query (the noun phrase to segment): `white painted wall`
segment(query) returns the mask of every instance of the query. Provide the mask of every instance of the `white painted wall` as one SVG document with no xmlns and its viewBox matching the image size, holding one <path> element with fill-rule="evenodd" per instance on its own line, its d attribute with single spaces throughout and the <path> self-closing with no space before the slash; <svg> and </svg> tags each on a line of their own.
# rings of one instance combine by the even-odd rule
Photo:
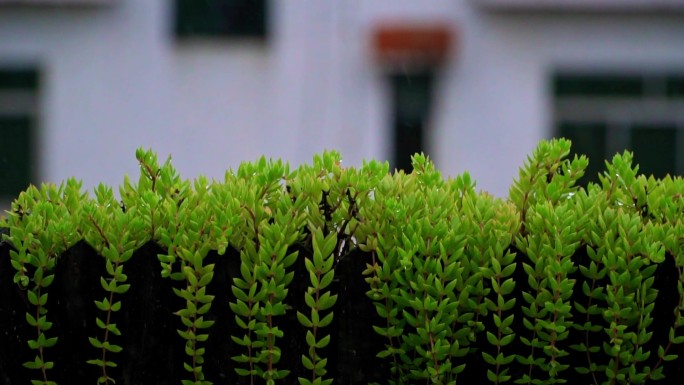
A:
<svg viewBox="0 0 684 385">
<path fill-rule="evenodd" d="M 137 173 L 133 149 L 139 146 L 154 147 L 163 153 L 183 145 L 174 144 L 175 127 L 172 123 L 174 107 L 170 55 L 165 32 L 168 18 L 162 1 L 133 1 L 117 1 L 113 6 L 81 9 L 65 8 L 0 8 L 0 61 L 7 62 L 19 61 L 38 64 L 43 71 L 44 79 L 41 111 L 39 180 L 58 182 L 70 176 L 81 178 L 88 187 L 101 182 L 117 185 L 121 182 L 124 173 Z"/>
<path fill-rule="evenodd" d="M 633 16 L 627 15 L 494 15 L 475 12 L 471 9 L 463 9 L 464 17 L 460 19 L 464 39 L 460 58 L 454 66 L 447 69 L 443 86 L 447 90 L 437 115 L 435 150 L 437 163 L 445 173 L 454 174 L 468 170 L 478 182 L 478 186 L 499 195 L 505 195 L 518 170 L 539 139 L 551 137 L 551 100 L 549 81 L 554 70 L 563 69 L 590 70 L 640 70 L 647 71 L 670 70 L 684 72 L 684 26 L 680 16 L 652 15 Z"/>
<path fill-rule="evenodd" d="M 153 147 L 163 159 L 171 153 L 182 176 L 195 177 L 201 173 L 221 179 L 225 169 L 263 155 L 286 158 L 294 165 L 309 161 L 313 154 L 332 147 L 341 151 L 348 165 L 359 165 L 362 159 L 389 157 L 389 98 L 383 72 L 371 59 L 370 32 L 378 22 L 397 20 L 448 21 L 458 30 L 459 45 L 455 56 L 441 74 L 432 124 L 430 150 L 439 167 L 449 176 L 468 170 L 481 188 L 503 197 L 524 160 L 540 139 L 551 136 L 548 78 L 556 68 L 599 69 L 671 69 L 684 71 L 684 26 L 680 17 L 664 15 L 592 15 L 570 14 L 540 15 L 492 14 L 474 8 L 470 0 L 272 0 L 272 35 L 266 44 L 250 41 L 209 41 L 175 42 L 170 31 L 172 0 L 117 0 L 111 6 L 82 9 L 56 8 L 0 8 L 0 64 L 28 63 L 41 65 L 45 78 L 41 104 L 40 181 L 58 181 L 77 175 L 89 187 L 101 182 L 118 185 L 124 173 L 137 174 L 134 151 L 138 146 Z"/>
</svg>

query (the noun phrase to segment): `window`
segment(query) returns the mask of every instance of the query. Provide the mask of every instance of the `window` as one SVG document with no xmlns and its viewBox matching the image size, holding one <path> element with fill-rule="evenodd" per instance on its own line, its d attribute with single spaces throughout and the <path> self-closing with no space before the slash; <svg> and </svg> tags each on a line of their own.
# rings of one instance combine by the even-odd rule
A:
<svg viewBox="0 0 684 385">
<path fill-rule="evenodd" d="M 631 74 L 627 75 L 577 74 L 559 74 L 554 77 L 553 82 L 556 133 L 573 141 L 573 152 L 587 155 L 591 161 L 583 182 L 598 181 L 598 174 L 604 170 L 604 160 L 609 160 L 616 153 L 628 150 L 634 152 L 634 159 L 641 173 L 658 177 L 684 174 L 684 75 L 672 74 Z"/>
<path fill-rule="evenodd" d="M 36 119 L 35 108 L 37 104 L 38 74 L 35 70 L 0 69 L 0 201 L 8 202 L 14 199 L 22 191 L 26 189 L 32 179 L 33 173 L 33 136 L 35 129 Z"/>
<path fill-rule="evenodd" d="M 407 172 L 412 172 L 411 156 L 420 152 L 427 152 L 425 146 L 428 138 L 433 89 L 433 85 L 440 72 L 440 68 L 449 58 L 455 37 L 450 24 L 436 23 L 424 24 L 408 21 L 402 23 L 392 22 L 378 24 L 373 31 L 373 47 L 375 58 L 385 73 L 390 90 L 392 118 L 391 116 L 392 167 Z"/>
<path fill-rule="evenodd" d="M 432 70 L 420 73 L 412 74 L 392 74 L 390 78 L 393 95 L 393 131 L 394 153 L 393 168 L 407 172 L 412 171 L 411 156 L 417 153 L 425 151 L 424 145 L 425 141 L 425 131 L 430 111 L 433 77 Z"/>
<path fill-rule="evenodd" d="M 267 0 L 176 0 L 175 25 L 175 35 L 182 38 L 193 37 L 244 37 L 265 38 L 267 33 Z"/>
</svg>

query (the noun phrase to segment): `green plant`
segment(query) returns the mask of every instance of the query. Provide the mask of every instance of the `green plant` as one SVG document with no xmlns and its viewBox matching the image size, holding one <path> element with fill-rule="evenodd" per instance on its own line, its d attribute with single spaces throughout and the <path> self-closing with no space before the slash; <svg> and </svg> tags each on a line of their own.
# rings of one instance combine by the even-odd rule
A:
<svg viewBox="0 0 684 385">
<path fill-rule="evenodd" d="M 226 172 L 223 181 L 181 179 L 169 160 L 160 165 L 154 152 L 140 149 L 135 153 L 141 171 L 136 183 L 125 177 L 117 198 L 111 188 L 99 185 L 91 199 L 74 179 L 60 185 L 31 186 L 16 199 L 0 226 L 9 229 L 0 247 L 7 247 L 14 281 L 27 307 L 21 309 L 31 330 L 27 350 L 34 359 L 24 363 L 35 384 L 52 384 L 59 375 L 54 354 L 70 348 L 57 340 L 64 321 L 48 301 L 63 254 L 83 238 L 101 256 L 87 261 L 102 272 L 98 283 L 104 292 L 92 306 L 95 330 L 84 334 L 98 354 L 87 361 L 99 370 L 98 383 L 114 383 L 116 366 L 130 368 L 122 351 L 132 326 L 125 326 L 132 280 L 130 259 L 147 243 L 155 243 L 164 251 L 154 251 L 163 278 L 182 305 L 173 308 L 184 349 L 182 384 L 209 384 L 217 360 L 209 359 L 211 340 L 224 339 L 230 353 L 224 357 L 241 381 L 252 383 L 274 383 L 331 384 L 341 372 L 330 355 L 344 355 L 339 339 L 352 306 L 339 308 L 350 280 L 363 278 L 367 296 L 354 305 L 374 308 L 372 329 L 383 342 L 374 353 L 386 363 L 389 384 L 487 382 L 492 383 L 551 384 L 555 383 L 644 384 L 664 379 L 683 342 L 684 274 L 684 180 L 680 177 L 653 178 L 640 175 L 630 153 L 620 154 L 608 162 L 598 184 L 576 186 L 588 163 L 584 156 L 571 157 L 569 140 L 542 142 L 522 167 L 506 201 L 477 191 L 468 173 L 446 181 L 426 156 L 415 155 L 412 173 L 390 172 L 388 163 L 365 162 L 361 168 L 343 167 L 340 153 L 326 152 L 294 170 L 282 162 L 263 159 Z M 225 310 L 235 321 L 220 325 L 228 333 L 216 333 L 215 323 L 226 322 Z M 348 275 L 361 264 L 360 278 Z"/>
<path fill-rule="evenodd" d="M 237 362 L 248 366 L 234 368 L 239 375 L 249 377 L 252 384 L 256 378 L 263 378 L 269 384 L 286 377 L 290 371 L 276 368 L 281 356 L 281 351 L 277 344 L 277 338 L 283 338 L 283 332 L 277 325 L 277 318 L 283 316 L 286 311 L 285 299 L 288 292 L 287 287 L 293 279 L 294 273 L 286 271 L 296 262 L 299 253 L 290 251 L 293 244 L 300 240 L 304 217 L 303 213 L 295 208 L 297 203 L 292 200 L 288 194 L 283 194 L 284 186 L 279 182 L 288 176 L 288 167 L 281 162 L 267 162 L 263 157 L 258 164 L 242 164 L 236 176 L 228 173 L 226 177 L 238 186 L 238 192 L 246 225 L 246 230 L 239 241 L 242 246 L 240 257 L 240 277 L 234 279 L 232 291 L 236 299 L 230 306 L 235 313 L 238 326 L 243 329 L 245 334 L 231 336 L 234 342 L 246 348 L 246 353 L 231 358 Z M 258 184 L 249 185 L 245 183 L 252 178 L 259 180 Z"/>
<path fill-rule="evenodd" d="M 554 206 L 564 200 L 572 197 L 580 188 L 576 185 L 578 180 L 584 175 L 588 162 L 587 156 L 575 156 L 572 160 L 568 159 L 572 143 L 566 139 L 555 139 L 548 141 L 542 141 L 520 169 L 518 178 L 514 182 L 509 191 L 509 199 L 518 208 L 521 224 L 520 234 L 524 236 L 527 231 L 525 226 L 528 210 L 537 203 L 547 201 Z"/>
<path fill-rule="evenodd" d="M 180 289 L 174 288 L 175 294 L 185 300 L 186 307 L 175 312 L 181 320 L 186 330 L 178 330 L 179 335 L 186 340 L 185 351 L 191 361 L 184 363 L 184 368 L 192 374 L 191 380 L 182 380 L 183 385 L 194 384 L 199 385 L 210 384 L 204 377 L 202 370 L 204 349 L 200 347 L 200 343 L 206 341 L 210 335 L 204 331 L 213 325 L 213 321 L 205 320 L 204 316 L 210 309 L 214 296 L 207 293 L 207 287 L 214 276 L 214 264 L 206 264 L 204 260 L 211 247 L 210 228 L 212 224 L 211 212 L 207 208 L 202 199 L 207 187 L 206 182 L 200 178 L 193 193 L 189 193 L 179 207 L 172 220 L 172 225 L 178 229 L 175 237 L 171 239 L 173 254 L 169 255 L 170 259 L 175 258 L 179 263 L 179 269 L 178 273 L 182 274 L 185 287 Z M 172 278 L 178 278 L 172 273 Z"/>
<path fill-rule="evenodd" d="M 126 174 L 123 183 L 119 188 L 119 193 L 121 197 L 121 210 L 126 211 L 135 208 L 142 220 L 139 231 L 147 233 L 150 240 L 164 244 L 164 240 L 161 240 L 161 232 L 168 227 L 168 218 L 171 213 L 165 211 L 162 205 L 168 201 L 181 202 L 189 187 L 189 181 L 182 181 L 171 162 L 170 156 L 163 165 L 159 165 L 157 154 L 150 150 L 138 148 L 135 155 L 139 165 L 140 175 L 135 185 Z"/>
<path fill-rule="evenodd" d="M 122 301 L 115 297 L 125 294 L 131 286 L 127 283 L 127 276 L 124 272 L 124 265 L 141 245 L 147 241 L 147 234 L 138 230 L 142 227 L 142 222 L 134 207 L 125 212 L 120 209 L 111 189 L 103 185 L 99 185 L 95 190 L 96 200 L 86 202 L 81 212 L 84 236 L 85 240 L 105 259 L 105 265 L 108 277 L 100 277 L 101 286 L 106 293 L 105 297 L 100 301 L 94 301 L 102 315 L 95 318 L 96 324 L 102 331 L 102 336 L 89 337 L 90 344 L 101 352 L 99 358 L 91 359 L 87 363 L 99 366 L 101 370 L 101 375 L 96 382 L 107 384 L 116 382 L 108 373 L 108 368 L 117 366 L 116 361 L 108 355 L 119 353 L 124 347 L 111 342 L 112 335 L 121 336 L 121 332 L 114 320 L 114 313 L 118 313 L 122 307 Z"/>
<path fill-rule="evenodd" d="M 512 327 L 515 316 L 513 311 L 517 301 L 513 294 L 517 284 L 512 276 L 516 268 L 515 259 L 517 254 L 510 249 L 513 236 L 520 226 L 517 214 L 511 205 L 495 199 L 487 195 L 478 195 L 471 192 L 464 197 L 462 210 L 467 218 L 472 219 L 468 240 L 467 262 L 468 280 L 465 286 L 461 283 L 457 286 L 459 293 L 467 292 L 471 287 L 478 301 L 464 300 L 461 306 L 468 310 L 466 314 L 477 313 L 476 321 L 469 320 L 471 326 L 480 332 L 484 331 L 487 342 L 491 345 L 491 349 L 482 349 L 482 359 L 492 368 L 487 369 L 487 377 L 490 382 L 497 384 L 508 382 L 511 378 L 508 367 L 517 355 L 509 348 L 517 335 Z M 494 330 L 480 330 L 483 324 L 478 320 L 485 317 L 491 319 Z"/>
<path fill-rule="evenodd" d="M 215 264 L 204 262 L 210 250 L 217 250 L 219 254 L 224 254 L 228 245 L 228 241 L 239 221 L 239 203 L 218 185 L 209 183 L 206 178 L 201 177 L 195 180 L 192 188 L 185 184 L 176 184 L 171 195 L 160 205 L 167 216 L 169 223 L 168 228 L 161 228 L 159 232 L 161 241 L 168 249 L 168 253 L 158 255 L 162 268 L 162 275 L 176 281 L 184 283 L 185 287 L 173 288 L 174 293 L 185 301 L 186 307 L 174 313 L 179 316 L 185 329 L 179 329 L 178 334 L 186 341 L 185 352 L 191 362 L 184 362 L 184 367 L 192 376 L 190 380 L 182 380 L 182 384 L 211 384 L 205 378 L 203 370 L 205 348 L 200 345 L 209 338 L 208 329 L 213 325 L 214 321 L 203 319 L 210 309 L 215 296 L 208 293 L 208 287 L 213 278 Z"/>
<path fill-rule="evenodd" d="M 578 313 L 586 314 L 585 323 L 577 328 L 584 332 L 584 342 L 574 348 L 586 353 L 587 365 L 576 369 L 581 373 L 590 373 L 595 384 L 642 384 L 651 379 L 662 379 L 662 360 L 673 360 L 675 356 L 668 356 L 661 345 L 658 349 L 660 361 L 652 368 L 648 363 L 651 352 L 643 350 L 652 337 L 652 325 L 655 302 L 659 294 L 653 287 L 655 271 L 665 258 L 662 240 L 662 225 L 652 221 L 648 214 L 647 193 L 649 185 L 653 188 L 654 183 L 637 174 L 637 168 L 632 166 L 632 154 L 627 153 L 614 156 L 612 163 L 607 163 L 607 172 L 599 178 L 604 189 L 600 190 L 595 186 L 590 186 L 589 195 L 595 203 L 594 217 L 587 225 L 587 252 L 591 262 L 589 267 L 579 267 L 585 279 L 582 290 L 588 298 L 586 304 L 576 303 Z M 676 325 L 672 326 L 669 341 L 681 343 L 684 339 L 675 337 Z M 599 363 L 595 356 L 600 350 L 610 359 Z M 604 342 L 600 345 L 591 342 L 592 337 Z M 599 316 L 605 324 L 602 328 L 598 323 Z M 602 340 L 596 333 L 607 335 Z M 598 373 L 605 373 L 604 380 Z"/>
<path fill-rule="evenodd" d="M 39 371 L 40 379 L 31 381 L 35 384 L 55 384 L 48 380 L 48 370 L 53 369 L 54 363 L 46 357 L 46 349 L 53 347 L 58 341 L 58 337 L 48 337 L 46 333 L 52 329 L 52 323 L 47 318 L 48 290 L 55 278 L 54 271 L 58 257 L 80 239 L 78 214 L 79 206 L 84 197 L 80 191 L 81 183 L 71 179 L 58 187 L 52 184 L 43 184 L 40 189 L 32 185 L 18 197 L 13 203 L 5 224 L 10 229 L 10 236 L 4 236 L 14 249 L 10 251 L 11 264 L 16 270 L 13 282 L 26 292 L 26 297 L 33 309 L 26 313 L 26 320 L 31 327 L 35 328 L 35 339 L 28 340 L 29 347 L 37 352 L 34 360 L 24 363 L 24 367 Z"/>
<path fill-rule="evenodd" d="M 327 357 L 321 356 L 321 350 L 328 346 L 331 336 L 327 335 L 321 336 L 322 328 L 329 326 L 333 321 L 334 313 L 331 309 L 337 301 L 337 295 L 328 290 L 335 277 L 335 266 L 354 245 L 354 237 L 359 224 L 357 215 L 358 201 L 366 198 L 370 192 L 368 185 L 364 183 L 355 170 L 342 168 L 340 154 L 336 152 L 325 152 L 319 156 L 315 156 L 312 167 L 301 167 L 288 183 L 287 190 L 299 197 L 295 202 L 306 214 L 305 219 L 307 223 L 307 254 L 304 258 L 304 264 L 309 276 L 309 284 L 304 295 L 306 313 L 297 310 L 297 321 L 307 329 L 305 336 L 308 351 L 301 355 L 301 362 L 305 369 L 310 372 L 311 379 L 302 376 L 298 377 L 299 384 L 330 384 L 333 379 L 323 377 L 327 374 Z"/>
<path fill-rule="evenodd" d="M 582 229 L 581 213 L 570 199 L 554 208 L 550 202 L 536 204 L 527 212 L 527 233 L 535 235 L 518 238 L 517 246 L 529 259 L 521 265 L 528 276 L 528 291 L 522 292 L 526 304 L 523 308 L 523 324 L 530 333 L 520 337 L 524 345 L 528 347 L 528 355 L 518 355 L 519 362 L 528 367 L 527 373 L 516 383 L 532 384 L 564 383 L 561 373 L 570 367 L 570 363 L 563 358 L 569 354 L 562 342 L 568 338 L 573 323 L 571 311 L 572 307 L 571 299 L 576 281 L 572 277 L 577 268 L 572 258 L 580 242 L 582 233 L 577 230 Z"/>
<path fill-rule="evenodd" d="M 376 233 L 368 236 L 362 247 L 373 252 L 373 260 L 364 273 L 370 286 L 369 297 L 375 301 L 376 310 L 386 324 L 375 326 L 376 332 L 388 339 L 388 344 L 377 356 L 392 358 L 392 378 L 389 383 L 402 384 L 418 380 L 442 384 L 455 384 L 457 375 L 464 370 L 465 364 L 457 364 L 456 358 L 464 356 L 467 352 L 468 337 L 472 332 L 468 322 L 473 315 L 459 312 L 459 301 L 468 301 L 468 290 L 459 292 L 454 289 L 467 278 L 462 275 L 465 256 L 466 226 L 446 203 L 455 201 L 452 194 L 460 193 L 458 188 L 448 188 L 427 158 L 415 155 L 413 162 L 416 178 L 412 180 L 402 173 L 396 173 L 392 179 L 385 179 L 375 191 L 375 199 L 381 208 L 373 213 L 379 215 Z"/>
<path fill-rule="evenodd" d="M 331 295 L 329 291 L 323 291 L 330 286 L 334 277 L 333 264 L 335 260 L 334 251 L 337 245 L 336 233 L 332 233 L 325 237 L 320 229 L 312 229 L 313 243 L 313 259 L 305 258 L 305 263 L 310 279 L 310 285 L 305 294 L 305 302 L 310 310 L 309 316 L 297 311 L 297 317 L 300 323 L 308 329 L 306 335 L 306 343 L 308 347 L 308 354 L 302 356 L 302 361 L 305 368 L 311 371 L 311 380 L 301 377 L 297 378 L 301 385 L 328 385 L 332 383 L 333 379 L 324 379 L 326 372 L 325 367 L 328 359 L 320 357 L 316 349 L 326 348 L 330 340 L 330 335 L 321 336 L 320 330 L 330 324 L 333 319 L 333 312 L 329 311 L 337 301 L 337 295 Z"/>
<path fill-rule="evenodd" d="M 658 359 L 652 368 L 647 369 L 648 374 L 644 382 L 663 378 L 662 369 L 665 362 L 678 360 L 678 356 L 671 354 L 672 348 L 676 345 L 684 343 L 684 337 L 681 328 L 684 324 L 682 313 L 684 309 L 684 243 L 681 238 L 684 231 L 681 213 L 684 208 L 682 198 L 684 191 L 684 180 L 680 178 L 673 178 L 668 176 L 654 186 L 653 179 L 649 178 L 648 183 L 644 191 L 647 195 L 648 215 L 654 219 L 646 225 L 655 238 L 660 239 L 665 250 L 664 257 L 672 260 L 676 274 L 677 297 L 672 315 L 672 323 L 668 326 L 668 334 L 667 344 L 659 346 L 657 351 Z M 650 318 L 642 323 L 647 324 Z"/>
<path fill-rule="evenodd" d="M 561 372 L 569 368 L 569 363 L 564 358 L 569 354 L 563 342 L 568 338 L 573 322 L 571 312 L 571 300 L 575 284 L 574 273 L 577 268 L 572 258 L 579 246 L 582 237 L 584 213 L 579 205 L 577 195 L 581 190 L 575 184 L 584 174 L 589 161 L 583 156 L 575 156 L 573 160 L 568 159 L 570 152 L 570 141 L 563 139 L 557 139 L 546 142 L 542 142 L 520 170 L 518 178 L 510 189 L 510 198 L 520 214 L 521 227 L 515 241 L 516 248 L 527 258 L 522 261 L 522 267 L 528 278 L 527 285 L 520 288 L 525 303 L 522 307 L 523 324 L 530 334 L 520 334 L 519 339 L 527 349 L 527 354 L 517 354 L 517 361 L 526 368 L 525 373 L 514 382 L 525 384 L 564 383 Z"/>
</svg>

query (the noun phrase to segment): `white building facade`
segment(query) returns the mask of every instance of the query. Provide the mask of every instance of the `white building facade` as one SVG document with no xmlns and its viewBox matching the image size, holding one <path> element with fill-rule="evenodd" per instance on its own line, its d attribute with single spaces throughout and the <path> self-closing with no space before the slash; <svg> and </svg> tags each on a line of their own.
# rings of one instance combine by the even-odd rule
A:
<svg viewBox="0 0 684 385">
<path fill-rule="evenodd" d="M 138 175 L 134 152 L 137 147 L 153 148 L 163 159 L 170 154 L 181 175 L 189 179 L 201 174 L 221 179 L 225 170 L 264 155 L 288 160 L 293 166 L 309 160 L 324 149 L 339 149 L 346 165 L 360 165 L 363 159 L 390 159 L 394 157 L 392 75 L 403 75 L 401 65 L 390 68 L 375 60 L 374 32 L 382 25 L 447 26 L 452 42 L 441 66 L 434 71 L 431 103 L 423 124 L 423 147 L 446 176 L 469 171 L 479 188 L 504 197 L 517 171 L 539 140 L 565 132 L 609 151 L 647 140 L 651 132 L 674 146 L 661 152 L 676 151 L 684 124 L 681 81 L 684 76 L 684 0 L 585 1 L 551 0 L 266 0 L 265 36 L 178 37 L 174 29 L 177 0 L 0 0 L 0 73 L 6 78 L 26 70 L 36 79 L 22 86 L 0 80 L 0 169 L 14 169 L 16 160 L 1 155 L 16 147 L 13 134 L 27 126 L 30 166 L 26 168 L 32 182 L 59 182 L 74 175 L 90 188 L 101 182 L 118 186 L 125 174 Z M 2 116 L 30 115 L 31 124 L 15 126 L 3 136 Z M 675 171 L 682 171 L 684 149 L 671 155 Z M 629 138 L 643 126 L 646 134 Z M 588 106 L 602 106 L 585 114 Z M 588 104 L 583 95 L 597 98 Z"/>
</svg>

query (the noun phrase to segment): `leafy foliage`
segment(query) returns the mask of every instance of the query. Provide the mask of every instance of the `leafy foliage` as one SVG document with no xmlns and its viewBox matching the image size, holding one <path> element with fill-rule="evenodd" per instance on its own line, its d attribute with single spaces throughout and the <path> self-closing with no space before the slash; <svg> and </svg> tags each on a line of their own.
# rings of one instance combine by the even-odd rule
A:
<svg viewBox="0 0 684 385">
<path fill-rule="evenodd" d="M 226 185 L 236 187 L 244 225 L 240 238 L 236 241 L 240 246 L 240 276 L 233 279 L 232 292 L 236 299 L 230 306 L 235 315 L 235 320 L 243 333 L 231 335 L 233 342 L 245 348 L 247 352 L 231 358 L 240 365 L 234 369 L 241 376 L 249 377 L 251 383 L 256 378 L 262 378 L 269 384 L 284 378 L 289 374 L 289 370 L 277 369 L 281 358 L 281 350 L 276 340 L 283 337 L 283 332 L 278 326 L 277 320 L 285 314 L 286 308 L 284 301 L 288 293 L 288 287 L 295 274 L 288 270 L 296 261 L 299 253 L 290 251 L 293 244 L 300 239 L 305 214 L 295 208 L 298 203 L 290 198 L 281 182 L 288 177 L 288 166 L 280 162 L 268 162 L 262 157 L 258 164 L 244 163 L 238 170 L 237 175 L 230 172 L 226 174 Z"/>
<path fill-rule="evenodd" d="M 112 335 L 118 336 L 122 334 L 113 319 L 113 314 L 119 312 L 122 307 L 122 302 L 115 297 L 126 293 L 131 285 L 126 283 L 127 277 L 123 270 L 124 264 L 132 257 L 134 252 L 146 241 L 146 234 L 138 232 L 142 221 L 133 208 L 125 212 L 120 209 L 111 189 L 103 185 L 99 185 L 95 192 L 96 200 L 87 202 L 81 211 L 84 237 L 104 258 L 108 277 L 100 277 L 101 286 L 107 295 L 100 301 L 96 301 L 95 305 L 103 315 L 96 318 L 96 323 L 103 333 L 101 337 L 89 337 L 90 344 L 101 352 L 100 357 L 87 362 L 101 367 L 101 375 L 96 382 L 108 384 L 116 381 L 107 372 L 108 367 L 117 367 L 116 362 L 107 355 L 120 352 L 123 348 L 119 345 L 110 342 Z"/>
<path fill-rule="evenodd" d="M 5 237 L 13 248 L 10 252 L 11 263 L 15 270 L 14 283 L 26 291 L 28 301 L 34 309 L 26 313 L 26 322 L 36 330 L 35 339 L 29 340 L 27 345 L 36 352 L 35 360 L 24 363 L 24 367 L 41 372 L 39 379 L 31 382 L 46 385 L 55 383 L 48 380 L 48 370 L 53 368 L 54 362 L 46 360 L 45 349 L 53 347 L 58 341 L 58 337 L 49 337 L 45 334 L 52 328 L 52 323 L 47 318 L 48 289 L 55 277 L 54 272 L 58 257 L 77 242 L 82 236 L 79 231 L 79 205 L 84 197 L 80 191 L 81 183 L 71 179 L 59 186 L 44 184 L 39 188 L 32 186 L 21 194 L 13 203 L 5 224 L 10 230 L 10 235 Z"/>
<path fill-rule="evenodd" d="M 330 358 L 338 341 L 340 285 L 339 263 L 358 257 L 367 297 L 358 299 L 374 309 L 372 331 L 384 341 L 374 354 L 388 363 L 388 384 L 481 382 L 531 384 L 581 383 L 600 384 L 642 384 L 662 380 L 684 339 L 684 241 L 684 181 L 680 176 L 657 179 L 639 174 L 630 153 L 615 155 L 596 185 L 577 186 L 589 161 L 583 155 L 570 159 L 570 141 L 560 139 L 541 143 L 521 169 L 506 201 L 478 191 L 468 173 L 446 180 L 424 154 L 413 156 L 413 173 L 390 172 L 388 164 L 370 160 L 358 168 L 343 167 L 340 154 L 330 150 L 314 157 L 313 162 L 291 171 L 288 164 L 263 158 L 228 171 L 221 182 L 200 177 L 190 181 L 180 178 L 169 158 L 161 165 L 153 151 L 140 149 L 136 153 L 141 173 L 135 182 L 126 176 L 116 195 L 110 187 L 99 185 L 90 197 L 75 179 L 56 185 L 31 186 L 17 198 L 0 225 L 10 231 L 2 239 L 9 245 L 14 284 L 27 295 L 26 321 L 34 332 L 27 343 L 35 358 L 23 365 L 36 375 L 35 384 L 52 384 L 49 374 L 55 363 L 47 358 L 46 349 L 60 349 L 48 316 L 48 295 L 61 254 L 83 239 L 96 250 L 104 267 L 93 308 L 97 333 L 86 337 L 97 355 L 86 362 L 99 368 L 98 383 L 114 383 L 124 344 L 121 321 L 131 284 L 125 270 L 135 251 L 149 241 L 164 248 L 155 260 L 170 289 L 183 305 L 173 311 L 178 318 L 177 331 L 185 350 L 183 384 L 212 384 L 204 367 L 209 339 L 224 339 L 234 352 L 227 356 L 237 376 L 250 383 L 274 383 L 331 384 L 337 374 Z M 230 296 L 225 304 L 235 325 L 226 336 L 214 332 L 216 297 L 217 260 L 236 257 L 226 288 Z M 297 360 L 284 360 L 284 342 L 296 335 Z M 671 293 L 658 280 L 666 265 L 673 280 Z M 664 308 L 663 295 L 674 297 L 674 308 Z"/>
</svg>

